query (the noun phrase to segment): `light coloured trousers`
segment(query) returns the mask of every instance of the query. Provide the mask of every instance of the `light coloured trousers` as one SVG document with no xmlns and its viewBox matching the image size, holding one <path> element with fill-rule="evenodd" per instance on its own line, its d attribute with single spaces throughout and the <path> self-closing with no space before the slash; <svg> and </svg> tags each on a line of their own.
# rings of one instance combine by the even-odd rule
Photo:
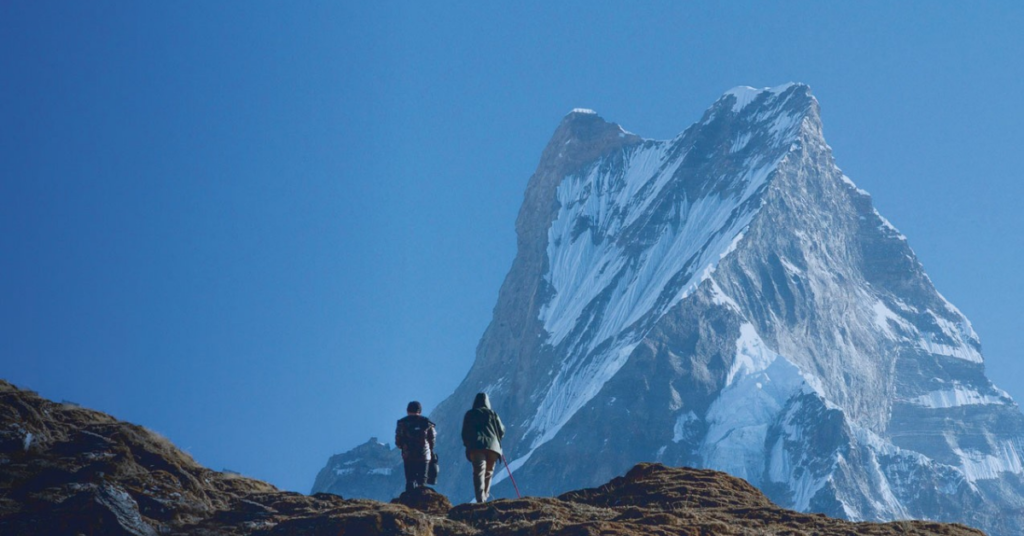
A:
<svg viewBox="0 0 1024 536">
<path fill-rule="evenodd" d="M 497 453 L 489 450 L 475 449 L 469 452 L 470 461 L 472 462 L 474 475 L 474 487 L 477 503 L 483 503 L 488 499 L 490 492 L 490 486 L 495 464 L 500 457 Z"/>
</svg>

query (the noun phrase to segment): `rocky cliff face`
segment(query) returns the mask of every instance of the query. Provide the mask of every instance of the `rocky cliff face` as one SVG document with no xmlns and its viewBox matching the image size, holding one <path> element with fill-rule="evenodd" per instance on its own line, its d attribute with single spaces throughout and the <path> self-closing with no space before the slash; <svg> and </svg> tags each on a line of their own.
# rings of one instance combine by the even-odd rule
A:
<svg viewBox="0 0 1024 536">
<path fill-rule="evenodd" d="M 638 536 L 672 534 L 689 535 L 712 534 L 750 536 L 772 533 L 833 536 L 849 534 L 935 536 L 980 536 L 981 532 L 961 526 L 922 522 L 879 524 L 850 522 L 779 509 L 746 482 L 721 473 L 643 464 L 599 488 L 575 491 L 556 498 L 531 498 L 452 506 L 444 496 L 430 490 L 403 495 L 390 503 L 347 499 L 326 493 L 312 496 L 282 492 L 263 482 L 203 468 L 163 438 L 147 430 L 86 409 L 50 402 L 0 380 L 0 535 L 61 535 L 150 536 L 155 534 L 225 536 L 357 535 L 362 536 L 517 536 L 531 534 Z M 372 454 L 382 445 L 364 445 L 363 454 Z"/>
<path fill-rule="evenodd" d="M 516 225 L 519 252 L 502 287 L 492 321 L 479 344 L 476 361 L 461 386 L 430 415 L 440 428 L 442 459 L 462 460 L 458 434 L 462 415 L 478 390 L 487 392 L 510 429 L 504 447 L 522 489 L 545 495 L 602 482 L 643 460 L 718 469 L 746 479 L 785 507 L 860 520 L 920 518 L 963 521 L 1003 535 L 1024 533 L 1024 418 L 1016 404 L 985 377 L 979 340 L 967 319 L 935 289 L 904 237 L 872 207 L 871 198 L 842 173 L 824 139 L 818 104 L 805 85 L 791 84 L 770 89 L 737 88 L 720 97 L 698 122 L 670 141 L 643 140 L 585 110 L 570 112 L 555 132 L 528 187 Z M 441 489 L 456 496 L 470 497 L 468 476 L 442 480 Z"/>
</svg>

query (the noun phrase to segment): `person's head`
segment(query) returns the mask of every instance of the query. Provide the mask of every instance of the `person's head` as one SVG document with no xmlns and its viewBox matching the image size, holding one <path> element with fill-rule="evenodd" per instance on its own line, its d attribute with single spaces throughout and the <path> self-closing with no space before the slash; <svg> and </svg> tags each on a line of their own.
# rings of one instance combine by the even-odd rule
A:
<svg viewBox="0 0 1024 536">
<path fill-rule="evenodd" d="M 473 405 L 473 409 L 481 408 L 485 408 L 490 409 L 490 404 L 488 396 L 486 393 L 478 393 L 475 398 Z"/>
<path fill-rule="evenodd" d="M 410 401 L 407 406 L 407 413 L 410 415 L 418 415 L 422 413 L 422 406 L 420 402 L 416 401 Z"/>
</svg>

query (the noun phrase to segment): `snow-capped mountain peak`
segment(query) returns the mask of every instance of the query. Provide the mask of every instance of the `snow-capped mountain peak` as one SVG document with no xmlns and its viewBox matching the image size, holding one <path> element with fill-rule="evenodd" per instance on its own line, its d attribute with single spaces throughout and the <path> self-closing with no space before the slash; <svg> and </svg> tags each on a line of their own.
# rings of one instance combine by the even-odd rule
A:
<svg viewBox="0 0 1024 536">
<path fill-rule="evenodd" d="M 519 252 L 502 287 L 492 321 L 479 344 L 476 362 L 458 390 L 431 415 L 441 430 L 457 430 L 476 392 L 485 391 L 509 428 L 503 448 L 526 493 L 547 494 L 598 484 L 642 460 L 720 469 L 745 478 L 783 506 L 856 519 L 931 518 L 977 525 L 996 535 L 1019 534 L 1024 527 L 1024 506 L 1024 417 L 1015 403 L 985 377 L 980 342 L 968 320 L 935 289 L 905 237 L 873 208 L 870 197 L 838 168 L 824 138 L 818 103 L 806 85 L 793 83 L 764 89 L 741 87 L 726 92 L 692 125 L 670 141 L 643 139 L 593 113 L 571 112 L 556 129 L 529 184 L 516 225 Z M 458 459 L 461 447 L 454 432 L 440 435 L 442 459 Z M 452 481 L 441 488 L 468 495 L 468 483 Z"/>
<path fill-rule="evenodd" d="M 811 94 L 807 85 L 791 82 L 776 87 L 757 89 L 750 86 L 737 86 L 727 91 L 720 100 L 725 100 L 731 97 L 734 99 L 731 109 L 733 113 L 738 113 L 747 105 L 760 98 L 772 99 L 784 94 L 791 88 L 795 86 L 801 87 L 805 95 Z"/>
</svg>

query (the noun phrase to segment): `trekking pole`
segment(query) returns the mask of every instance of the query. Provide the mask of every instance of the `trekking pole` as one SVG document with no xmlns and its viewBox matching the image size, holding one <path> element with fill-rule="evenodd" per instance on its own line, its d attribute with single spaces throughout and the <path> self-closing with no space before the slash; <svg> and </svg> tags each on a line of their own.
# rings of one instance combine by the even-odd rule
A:
<svg viewBox="0 0 1024 536">
<path fill-rule="evenodd" d="M 509 477 L 514 487 L 517 494 L 517 498 L 522 498 L 518 489 L 518 487 L 513 476 L 507 461 L 503 453 L 501 455 L 502 460 L 506 466 L 507 472 L 508 470 Z"/>
</svg>

